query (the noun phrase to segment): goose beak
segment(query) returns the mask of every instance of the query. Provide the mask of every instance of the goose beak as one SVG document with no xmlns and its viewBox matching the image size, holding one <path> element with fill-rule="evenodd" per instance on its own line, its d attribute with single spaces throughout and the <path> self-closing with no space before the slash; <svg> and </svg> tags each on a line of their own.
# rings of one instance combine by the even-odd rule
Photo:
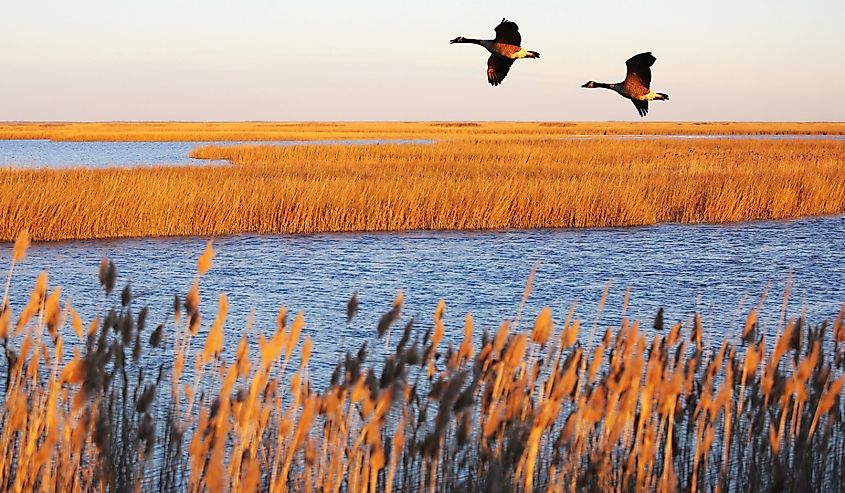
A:
<svg viewBox="0 0 845 493">
<path fill-rule="evenodd" d="M 581 86 L 583 88 L 589 88 L 589 83 L 586 83 Z"/>
<path fill-rule="evenodd" d="M 453 38 L 455 39 L 450 40 L 450 44 L 454 44 L 458 42 L 461 38 L 459 37 Z"/>
</svg>

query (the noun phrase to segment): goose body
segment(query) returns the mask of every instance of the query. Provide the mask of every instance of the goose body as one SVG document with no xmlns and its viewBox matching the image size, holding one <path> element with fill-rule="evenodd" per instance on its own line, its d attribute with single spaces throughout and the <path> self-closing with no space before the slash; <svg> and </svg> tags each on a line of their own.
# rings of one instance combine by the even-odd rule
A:
<svg viewBox="0 0 845 493">
<path fill-rule="evenodd" d="M 585 88 L 603 88 L 612 90 L 632 101 L 641 117 L 645 117 L 648 112 L 648 102 L 655 100 L 668 100 L 669 96 L 665 93 L 655 92 L 650 89 L 651 77 L 651 67 L 656 60 L 650 51 L 633 56 L 626 61 L 627 72 L 625 80 L 619 83 L 602 83 L 590 81 L 581 86 Z"/>
<path fill-rule="evenodd" d="M 459 37 L 450 40 L 451 44 L 462 43 L 476 44 L 483 47 L 491 54 L 487 63 L 487 76 L 489 84 L 496 86 L 500 84 L 508 73 L 514 61 L 521 58 L 539 58 L 539 53 L 521 48 L 521 37 L 517 24 L 503 18 L 501 22 L 495 29 L 496 37 L 491 40 L 484 40 L 471 38 Z"/>
</svg>

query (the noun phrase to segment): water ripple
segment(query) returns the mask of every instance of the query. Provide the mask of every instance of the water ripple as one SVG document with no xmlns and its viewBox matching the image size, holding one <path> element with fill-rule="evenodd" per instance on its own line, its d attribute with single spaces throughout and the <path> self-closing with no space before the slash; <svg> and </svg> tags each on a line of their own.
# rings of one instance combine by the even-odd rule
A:
<svg viewBox="0 0 845 493">
<path fill-rule="evenodd" d="M 332 234 L 279 236 L 239 235 L 215 239 L 217 254 L 213 270 L 202 281 L 204 311 L 209 322 L 216 309 L 217 292 L 229 294 L 228 341 L 240 336 L 250 310 L 256 309 L 257 332 L 269 333 L 274 328 L 277 309 L 282 305 L 305 312 L 306 331 L 314 340 L 316 366 L 330 366 L 336 355 L 372 337 L 378 319 L 400 289 L 405 293 L 405 315 L 415 317 L 426 328 L 439 299 L 446 299 L 447 340 L 460 340 L 464 315 L 471 311 L 478 327 L 495 329 L 503 319 L 513 317 L 533 264 L 541 263 L 525 314 L 531 318 L 544 306 L 551 306 L 559 321 L 573 301 L 578 301 L 577 315 L 591 323 L 603 288 L 609 280 L 612 284 L 602 324 L 617 323 L 627 287 L 632 294 L 628 316 L 650 321 L 659 307 L 666 307 L 666 322 L 685 321 L 695 311 L 702 313 L 706 340 L 713 342 L 736 335 L 743 321 L 738 316 L 757 303 L 767 284 L 770 293 L 760 318 L 764 330 L 772 334 L 777 327 L 785 284 L 791 272 L 793 287 L 789 308 L 793 317 L 804 311 L 816 321 L 834 318 L 845 300 L 845 216 L 725 225 L 663 225 L 618 229 Z M 196 259 L 204 246 L 204 238 L 146 238 L 97 241 L 79 241 L 33 244 L 24 263 L 15 272 L 12 305 L 19 314 L 27 292 L 41 268 L 49 271 L 52 284 L 60 284 L 84 317 L 91 317 L 96 310 L 98 265 L 102 256 L 115 260 L 121 281 L 130 280 L 139 303 L 151 305 L 151 324 L 165 318 L 175 293 L 185 293 L 192 282 Z M 357 290 L 361 309 L 352 325 L 345 324 L 345 302 Z M 11 245 L 1 244 L 0 259 L 10 259 Z"/>
</svg>

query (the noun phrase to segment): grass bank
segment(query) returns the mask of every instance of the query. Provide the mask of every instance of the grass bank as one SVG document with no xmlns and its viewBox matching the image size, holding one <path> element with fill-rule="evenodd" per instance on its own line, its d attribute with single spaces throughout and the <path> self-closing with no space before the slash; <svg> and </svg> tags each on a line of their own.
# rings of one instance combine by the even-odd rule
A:
<svg viewBox="0 0 845 493">
<path fill-rule="evenodd" d="M 230 160 L 235 166 L 125 169 L 0 170 L 0 240 L 11 240 L 19 229 L 28 227 L 34 239 L 47 240 L 149 236 L 378 231 L 631 226 L 666 222 L 711 223 L 788 218 L 845 212 L 845 143 L 827 140 L 759 142 L 735 140 L 696 141 L 678 140 L 497 140 L 453 140 L 429 145 L 330 146 L 271 147 L 267 146 L 207 147 L 194 150 L 195 157 Z"/>
</svg>

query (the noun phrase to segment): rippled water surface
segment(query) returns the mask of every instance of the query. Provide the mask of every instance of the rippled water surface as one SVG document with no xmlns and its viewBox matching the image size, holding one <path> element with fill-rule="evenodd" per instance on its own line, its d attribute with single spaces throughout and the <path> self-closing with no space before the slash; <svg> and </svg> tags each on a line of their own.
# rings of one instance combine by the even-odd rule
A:
<svg viewBox="0 0 845 493">
<path fill-rule="evenodd" d="M 240 336 L 250 310 L 255 310 L 256 331 L 271 332 L 279 306 L 304 311 L 307 332 L 315 341 L 315 365 L 330 365 L 336 355 L 372 337 L 378 319 L 400 289 L 405 293 L 405 316 L 414 316 L 425 329 L 440 298 L 446 300 L 447 339 L 460 340 L 465 313 L 472 312 L 477 326 L 495 329 L 503 319 L 514 316 L 533 264 L 541 262 L 526 312 L 530 319 L 542 306 L 551 306 L 559 320 L 573 301 L 578 301 L 577 315 L 592 324 L 603 287 L 610 281 L 610 293 L 602 323 L 618 322 L 626 289 L 631 289 L 629 316 L 645 319 L 649 328 L 657 308 L 665 307 L 667 322 L 684 321 L 695 311 L 702 313 L 706 337 L 712 344 L 738 333 L 746 310 L 758 302 L 767 285 L 770 291 L 761 317 L 764 331 L 773 332 L 778 324 L 785 284 L 791 272 L 793 284 L 789 307 L 792 316 L 805 312 L 815 321 L 835 318 L 845 299 L 845 216 L 784 221 L 717 225 L 665 225 L 620 229 L 454 232 L 427 232 L 277 236 L 240 235 L 215 239 L 217 253 L 214 268 L 201 282 L 205 317 L 209 323 L 216 309 L 218 292 L 229 293 L 228 342 Z M 151 324 L 163 320 L 172 305 L 173 294 L 186 292 L 193 279 L 196 259 L 206 243 L 202 238 L 163 238 L 33 244 L 24 263 L 15 270 L 12 303 L 18 313 L 39 270 L 48 269 L 52 285 L 58 283 L 84 317 L 93 315 L 98 300 L 97 273 L 101 256 L 115 260 L 121 281 L 130 280 L 138 303 L 151 305 Z M 355 290 L 360 298 L 360 314 L 350 326 L 345 321 L 345 303 Z M 1 244 L 0 259 L 10 259 L 11 244 Z"/>
</svg>

